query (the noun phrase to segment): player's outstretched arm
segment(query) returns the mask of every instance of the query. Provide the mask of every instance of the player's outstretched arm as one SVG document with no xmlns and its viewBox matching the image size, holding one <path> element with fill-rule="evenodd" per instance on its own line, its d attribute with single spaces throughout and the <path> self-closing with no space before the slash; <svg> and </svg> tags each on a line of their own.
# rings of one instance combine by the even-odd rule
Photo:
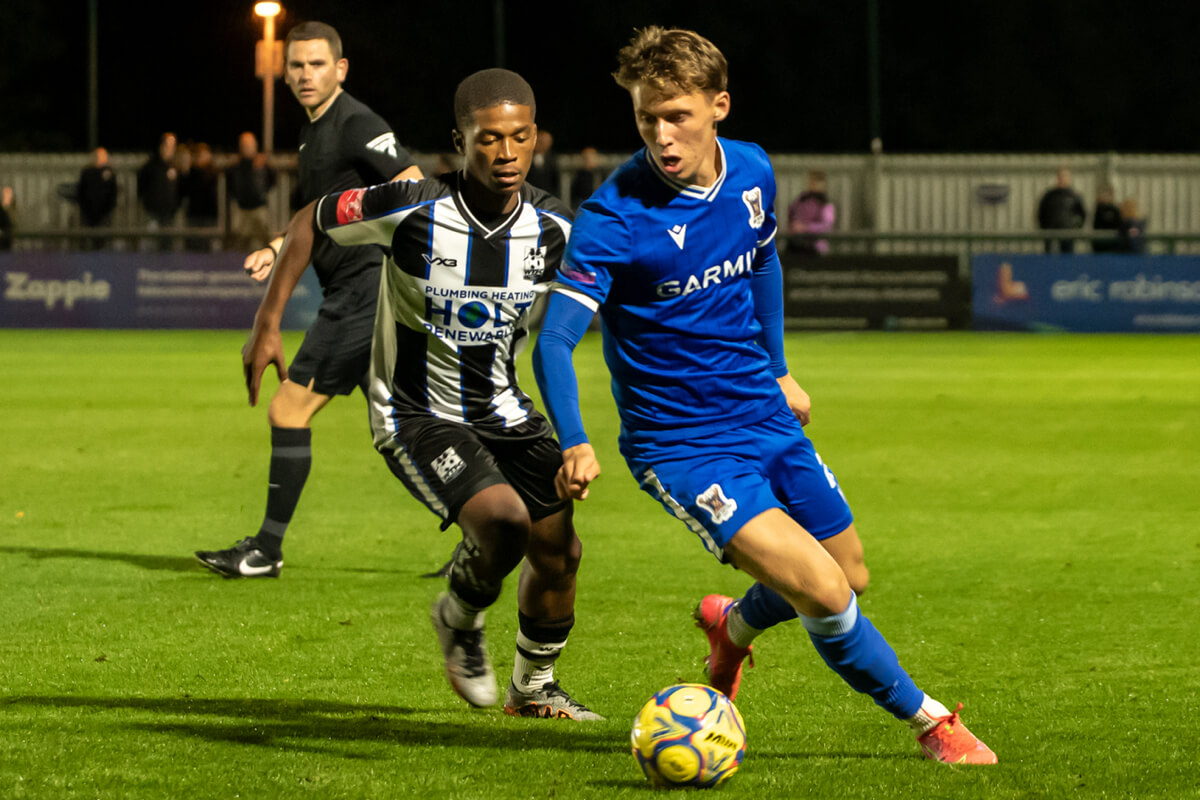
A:
<svg viewBox="0 0 1200 800">
<path fill-rule="evenodd" d="M 787 367 L 783 343 L 782 269 L 776 250 L 771 246 L 761 250 L 755 264 L 752 279 L 752 291 L 756 316 L 762 329 L 758 340 L 769 356 L 771 372 L 776 378 L 792 412 L 803 425 L 807 425 L 811 417 L 811 401 L 808 395 L 790 375 Z"/>
<path fill-rule="evenodd" d="M 397 173 L 391 178 L 391 182 L 402 181 L 419 181 L 425 177 L 418 165 L 412 165 Z"/>
<path fill-rule="evenodd" d="M 572 360 L 572 353 L 586 331 L 593 315 L 590 309 L 568 296 L 555 291 L 550 296 L 542 327 L 532 358 L 535 375 L 549 417 L 559 437 L 563 452 L 564 464 L 556 477 L 556 489 L 560 497 L 581 500 L 587 497 L 589 483 L 599 475 L 600 467 L 584 430 L 579 408 L 578 383 Z"/>
<path fill-rule="evenodd" d="M 255 317 L 254 324 L 242 351 L 244 374 L 250 405 L 254 407 L 258 398 L 262 376 L 268 365 L 274 364 L 279 380 L 286 379 L 287 373 L 279 327 L 284 309 L 310 259 L 313 245 L 314 202 L 301 209 L 291 220 L 276 267 L 272 272 L 268 286 Z"/>
<path fill-rule="evenodd" d="M 269 277 L 270 273 L 276 262 L 284 240 L 284 236 L 279 236 L 265 246 L 253 251 L 246 256 L 243 266 L 248 275 L 257 282 L 262 283 Z"/>
</svg>

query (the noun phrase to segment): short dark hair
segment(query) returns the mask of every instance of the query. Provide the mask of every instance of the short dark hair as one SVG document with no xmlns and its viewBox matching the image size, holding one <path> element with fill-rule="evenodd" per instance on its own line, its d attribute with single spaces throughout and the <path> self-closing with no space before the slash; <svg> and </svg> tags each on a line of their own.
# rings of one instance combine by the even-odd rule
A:
<svg viewBox="0 0 1200 800">
<path fill-rule="evenodd" d="M 304 41 L 322 39 L 326 40 L 333 55 L 334 60 L 340 60 L 343 56 L 343 51 L 341 38 L 336 29 L 329 24 L 317 21 L 309 21 L 294 26 L 289 32 L 286 38 L 284 47 L 285 57 L 288 46 L 295 41 Z"/>
<path fill-rule="evenodd" d="M 694 31 L 651 26 L 636 32 L 629 44 L 618 53 L 619 68 L 612 76 L 623 89 L 630 90 L 636 83 L 644 83 L 656 91 L 671 96 L 701 91 L 711 95 L 727 90 L 728 68 L 726 59 L 713 43 Z"/>
<path fill-rule="evenodd" d="M 518 74 L 507 69 L 492 68 L 475 72 L 459 83 L 454 96 L 454 113 L 456 123 L 460 130 L 466 127 L 471 123 L 473 112 L 507 103 L 529 106 L 531 118 L 536 118 L 536 104 L 532 87 Z"/>
</svg>

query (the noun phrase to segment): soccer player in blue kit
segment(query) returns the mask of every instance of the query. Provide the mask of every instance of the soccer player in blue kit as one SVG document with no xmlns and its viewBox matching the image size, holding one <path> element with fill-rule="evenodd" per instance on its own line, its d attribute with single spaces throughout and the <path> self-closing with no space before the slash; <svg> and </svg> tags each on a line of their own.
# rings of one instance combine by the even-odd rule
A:
<svg viewBox="0 0 1200 800">
<path fill-rule="evenodd" d="M 923 692 L 902 668 L 895 653 L 858 607 L 855 597 L 868 583 L 860 541 L 847 504 L 832 472 L 821 462 L 802 428 L 810 415 L 810 399 L 789 374 L 783 354 L 781 266 L 773 244 L 775 183 L 770 161 L 759 146 L 717 137 L 716 127 L 730 112 L 726 59 L 712 43 L 692 31 L 651 27 L 639 32 L 620 54 L 616 81 L 631 94 L 638 131 L 647 146 L 618 169 L 580 209 L 534 354 L 534 369 L 563 450 L 564 463 L 555 481 L 561 496 L 583 500 L 601 469 L 583 428 L 571 355 L 598 310 L 603 320 L 603 348 L 621 421 L 620 449 L 640 486 L 697 535 L 711 553 L 757 580 L 740 600 L 709 594 L 696 609 L 696 619 L 710 640 L 709 676 L 713 686 L 735 697 L 752 639 L 768 627 L 798 617 L 823 660 L 852 687 L 910 726 L 927 757 L 946 763 L 995 764 L 996 755 L 965 728 L 958 715 Z"/>
</svg>

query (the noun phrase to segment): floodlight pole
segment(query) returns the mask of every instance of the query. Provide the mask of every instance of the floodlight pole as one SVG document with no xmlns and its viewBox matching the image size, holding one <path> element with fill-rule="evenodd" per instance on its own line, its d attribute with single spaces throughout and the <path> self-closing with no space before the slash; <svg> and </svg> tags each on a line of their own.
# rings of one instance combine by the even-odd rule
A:
<svg viewBox="0 0 1200 800">
<path fill-rule="evenodd" d="M 275 30 L 275 18 L 283 10 L 278 2 L 258 2 L 254 8 L 255 13 L 264 19 L 263 38 L 256 55 L 256 73 L 263 79 L 263 152 L 270 155 L 273 151 L 274 83 L 282 67 L 276 51 Z"/>
</svg>

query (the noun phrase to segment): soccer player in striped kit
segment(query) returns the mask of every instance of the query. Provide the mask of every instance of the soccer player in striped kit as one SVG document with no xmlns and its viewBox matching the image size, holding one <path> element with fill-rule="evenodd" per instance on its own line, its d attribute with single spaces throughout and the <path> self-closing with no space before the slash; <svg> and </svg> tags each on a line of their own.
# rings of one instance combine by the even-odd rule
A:
<svg viewBox="0 0 1200 800">
<path fill-rule="evenodd" d="M 958 716 L 924 693 L 901 667 L 895 653 L 857 606 L 855 593 L 866 587 L 867 573 L 850 510 L 832 472 L 821 462 L 802 428 L 810 414 L 810 399 L 788 372 L 783 353 L 781 267 L 773 244 L 775 181 L 768 158 L 759 146 L 717 137 L 716 127 L 730 112 L 726 59 L 710 41 L 689 30 L 643 29 L 620 54 L 616 81 L 631 94 L 636 124 L 646 147 L 618 169 L 581 207 L 534 354 L 534 366 L 547 408 L 564 446 L 564 465 L 557 480 L 561 496 L 582 500 L 601 470 L 582 426 L 571 354 L 598 310 L 604 322 L 604 351 L 622 424 L 620 448 L 640 486 L 682 521 L 717 558 L 744 571 L 757 581 L 740 600 L 710 594 L 698 605 L 695 617 L 710 639 L 709 674 L 713 687 L 735 697 L 752 639 L 766 628 L 798 617 L 820 655 L 849 685 L 913 728 L 926 756 L 947 763 L 995 763 L 995 755 L 963 726 Z"/>
<path fill-rule="evenodd" d="M 556 274 L 571 228 L 571 213 L 560 200 L 525 183 L 537 135 L 534 94 L 525 79 L 508 70 L 488 69 L 468 76 L 456 89 L 454 145 L 465 161 L 464 169 L 418 182 L 396 182 L 330 194 L 300 211 L 290 223 L 285 245 L 246 349 L 248 387 L 253 399 L 266 366 L 283 362 L 278 325 L 286 301 L 316 241 L 328 240 L 339 247 L 372 244 L 390 247 L 379 287 L 371 360 L 369 406 L 375 445 L 396 477 L 447 526 L 458 523 L 464 537 L 449 573 L 448 590 L 434 602 L 430 618 L 442 648 L 447 677 L 454 690 L 472 706 L 490 706 L 497 701 L 496 680 L 483 638 L 484 612 L 498 598 L 504 578 L 524 560 L 518 587 L 519 628 L 514 669 L 503 704 L 506 714 L 584 720 L 602 718 L 570 697 L 554 679 L 554 666 L 574 622 L 575 580 L 582 548 L 573 526 L 571 501 L 557 497 L 553 480 L 563 460 L 550 426 L 516 382 L 514 358 L 526 341 L 530 316 Z"/>
</svg>

